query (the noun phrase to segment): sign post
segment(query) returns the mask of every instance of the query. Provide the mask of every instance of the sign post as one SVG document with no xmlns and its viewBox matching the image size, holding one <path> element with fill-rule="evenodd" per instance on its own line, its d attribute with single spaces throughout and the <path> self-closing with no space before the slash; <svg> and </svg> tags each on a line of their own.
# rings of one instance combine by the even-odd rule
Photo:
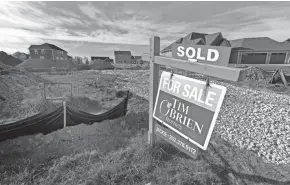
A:
<svg viewBox="0 0 290 185">
<path fill-rule="evenodd" d="M 158 56 L 160 52 L 160 38 L 158 37 L 154 37 L 150 39 L 150 54 L 149 58 L 150 66 L 150 83 L 149 102 L 149 123 L 148 140 L 149 144 L 155 145 L 155 135 L 154 133 L 156 121 L 153 117 L 154 101 L 155 103 L 158 87 L 158 80 L 155 79 L 159 79 L 159 72 L 160 68 L 159 64 L 156 64 L 155 61 L 155 56 Z"/>
<path fill-rule="evenodd" d="M 222 79 L 237 82 L 246 79 L 246 71 L 242 69 L 227 67 L 229 60 L 230 48 L 221 47 L 209 48 L 213 46 L 204 46 L 200 47 L 195 50 L 199 57 L 195 60 L 193 55 L 189 50 L 194 53 L 193 49 L 188 49 L 186 56 L 179 56 L 179 59 L 160 56 L 160 38 L 155 36 L 150 39 L 150 53 L 142 55 L 142 61 L 150 61 L 150 82 L 149 105 L 149 120 L 148 143 L 154 146 L 157 136 L 165 140 L 193 158 L 196 157 L 198 147 L 206 151 L 221 106 L 226 92 L 226 88 L 222 86 L 213 84 L 208 84 L 205 82 L 166 72 L 162 73 L 159 86 L 159 77 L 160 65 L 163 65 L 209 76 Z M 190 47 L 185 45 L 181 45 L 186 54 L 186 48 Z M 199 62 L 202 58 L 207 60 Z M 181 49 L 178 54 L 182 54 Z M 174 53 L 178 51 L 172 51 L 174 57 Z M 223 53 L 221 56 L 220 51 Z"/>
</svg>

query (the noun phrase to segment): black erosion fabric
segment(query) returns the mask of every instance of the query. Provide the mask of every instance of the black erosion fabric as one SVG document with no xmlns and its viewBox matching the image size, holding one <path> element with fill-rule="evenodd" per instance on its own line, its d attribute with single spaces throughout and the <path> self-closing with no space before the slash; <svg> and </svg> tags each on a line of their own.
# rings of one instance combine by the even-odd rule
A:
<svg viewBox="0 0 290 185">
<path fill-rule="evenodd" d="M 95 122 L 100 122 L 104 120 L 108 120 L 113 119 L 126 115 L 127 110 L 128 98 L 129 97 L 125 98 L 125 99 L 112 109 L 108 111 L 97 115 L 93 114 L 91 114 L 78 110 L 73 109 L 69 107 L 67 107 L 67 122 L 68 126 L 71 126 L 76 125 L 82 123 L 88 124 L 92 124 Z"/>
<path fill-rule="evenodd" d="M 21 136 L 34 134 L 37 133 L 44 133 L 49 129 L 49 125 L 54 118 L 63 115 L 63 107 L 60 107 L 56 109 L 45 114 L 40 113 L 40 114 L 13 123 L 2 125 L 0 125 L 0 141 L 10 139 Z"/>
<path fill-rule="evenodd" d="M 64 113 L 62 106 L 52 110 L 48 110 L 44 112 L 27 118 L 22 120 L 7 124 L 0 125 L 0 141 L 3 141 L 9 139 L 15 138 L 20 136 L 36 134 L 38 133 L 47 134 L 57 130 L 63 128 L 64 124 L 64 119 L 63 121 Z M 76 110 L 70 107 L 66 107 L 66 126 L 72 126 L 77 125 L 82 123 L 87 124 L 92 124 L 96 122 L 101 122 L 101 121 L 113 119 L 126 115 L 129 95 L 128 91 L 127 97 L 123 99 L 120 103 L 110 110 L 106 112 L 102 113 L 98 115 L 88 113 L 78 110 Z"/>
</svg>

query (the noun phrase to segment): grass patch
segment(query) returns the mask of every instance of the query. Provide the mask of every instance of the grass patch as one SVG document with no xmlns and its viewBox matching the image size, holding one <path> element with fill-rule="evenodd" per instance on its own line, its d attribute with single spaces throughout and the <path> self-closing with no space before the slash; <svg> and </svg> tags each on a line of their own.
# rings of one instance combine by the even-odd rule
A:
<svg viewBox="0 0 290 185">
<path fill-rule="evenodd" d="M 138 118 L 149 115 L 145 113 L 139 113 L 139 115 L 132 115 L 115 120 L 110 124 L 106 123 L 98 127 L 99 132 L 95 133 L 97 145 L 89 149 L 83 147 L 72 155 L 72 151 L 67 152 L 67 147 L 64 148 L 68 155 L 63 156 L 59 154 L 58 158 L 52 160 L 49 164 L 28 169 L 27 167 L 17 173 L 5 174 L 2 181 L 5 184 L 41 184 L 45 185 L 66 184 L 71 184 L 90 185 L 97 184 L 110 185 L 114 184 L 143 185 L 150 182 L 154 184 L 183 185 L 196 184 L 200 185 L 207 184 L 244 184 L 257 185 L 278 184 L 285 185 L 289 182 L 281 181 L 286 177 L 270 164 L 266 164 L 251 152 L 240 149 L 232 145 L 219 137 L 214 135 L 207 151 L 201 151 L 197 159 L 193 160 L 169 144 L 159 140 L 154 148 L 147 144 L 147 134 L 142 133 L 135 123 L 141 120 Z M 116 148 L 116 140 L 123 143 Z M 101 147 L 106 146 L 107 150 Z M 86 133 L 90 135 L 93 133 Z"/>
<path fill-rule="evenodd" d="M 97 184 L 110 185 L 114 184 L 143 185 L 150 182 L 154 184 L 182 185 L 197 184 L 197 185 L 210 184 L 220 185 L 227 184 L 288 184 L 284 182 L 274 179 L 281 179 L 282 175 L 269 166 L 262 164 L 260 160 L 252 156 L 250 152 L 242 151 L 238 148 L 232 147 L 215 137 L 208 150 L 201 153 L 197 159 L 193 160 L 170 145 L 163 141 L 159 141 L 154 148 L 147 144 L 147 134 L 143 134 L 139 132 L 128 140 L 127 144 L 115 150 L 105 153 L 97 149 L 89 151 L 88 150 L 75 154 L 65 156 L 53 161 L 52 165 L 46 167 L 46 169 L 35 171 L 24 170 L 15 176 L 11 177 L 10 184 L 22 184 L 20 183 L 49 185 L 62 184 L 69 184 L 92 185 Z M 221 144 L 217 145 L 220 140 Z"/>
<path fill-rule="evenodd" d="M 197 159 L 193 160 L 170 145 L 162 141 L 158 142 L 154 148 L 147 145 L 147 133 L 141 132 L 148 129 L 148 106 L 148 102 L 141 98 L 134 95 L 129 101 L 129 114 L 121 118 L 92 125 L 80 125 L 63 129 L 44 136 L 40 134 L 35 136 L 27 136 L 0 143 L 0 184 L 42 184 L 46 185 L 71 184 L 89 185 L 93 184 L 144 185 L 149 182 L 153 184 L 200 185 L 222 184 L 253 185 L 290 185 L 290 165 L 278 165 L 266 163 L 253 152 L 239 148 L 221 138 L 218 134 L 214 133 L 207 151 L 201 151 Z M 81 87 L 73 92 L 84 95 L 100 97 L 100 102 L 105 104 L 109 107 L 107 100 L 112 100 L 114 96 L 117 102 L 116 96 L 122 96 L 111 89 L 117 86 L 124 87 L 124 83 L 128 83 L 137 78 L 137 72 L 129 78 L 125 78 L 120 75 L 111 76 L 105 72 L 101 74 L 93 71 L 71 74 L 64 76 L 50 76 L 51 81 L 69 81 Z M 141 83 L 145 80 L 143 72 L 143 77 L 139 77 Z M 148 92 L 147 86 L 143 92 Z M 133 85 L 130 84 L 131 90 L 133 91 Z M 227 96 L 233 96 L 229 92 Z M 106 105 L 101 104 L 102 108 Z"/>
</svg>

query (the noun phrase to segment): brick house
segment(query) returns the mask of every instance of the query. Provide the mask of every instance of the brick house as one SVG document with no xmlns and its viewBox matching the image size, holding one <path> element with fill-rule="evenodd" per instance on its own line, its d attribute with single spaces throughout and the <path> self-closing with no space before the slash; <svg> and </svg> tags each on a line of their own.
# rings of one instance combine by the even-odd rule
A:
<svg viewBox="0 0 290 185">
<path fill-rule="evenodd" d="M 30 53 L 31 59 L 43 59 L 60 60 L 68 60 L 68 56 L 67 54 L 68 52 L 52 44 L 46 43 L 45 43 L 41 45 L 32 45 L 29 47 L 29 51 Z"/>
<path fill-rule="evenodd" d="M 166 47 L 161 51 L 161 55 L 166 56 L 172 57 L 172 49 L 173 44 L 178 43 L 178 44 L 185 43 L 189 43 L 193 45 L 206 45 L 215 46 L 232 47 L 231 52 L 229 64 L 288 64 L 290 59 L 290 39 L 283 42 L 279 42 L 267 37 L 244 38 L 233 40 L 226 40 L 220 32 L 211 34 L 199 33 L 193 32 L 182 38 L 179 39 L 170 45 Z"/>
<path fill-rule="evenodd" d="M 131 63 L 135 60 L 132 60 L 132 56 L 130 51 L 114 51 L 115 60 L 114 61 L 115 64 L 120 63 L 124 63 L 133 64 Z"/>
</svg>

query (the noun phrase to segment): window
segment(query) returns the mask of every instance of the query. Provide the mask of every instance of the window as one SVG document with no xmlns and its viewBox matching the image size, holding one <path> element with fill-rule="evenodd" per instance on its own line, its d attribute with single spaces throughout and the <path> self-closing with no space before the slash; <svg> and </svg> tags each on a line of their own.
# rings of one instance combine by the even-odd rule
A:
<svg viewBox="0 0 290 185">
<path fill-rule="evenodd" d="M 271 55 L 285 55 L 285 53 L 271 53 Z"/>
<path fill-rule="evenodd" d="M 266 63 L 267 53 L 242 53 L 241 59 L 240 63 L 243 64 L 264 64 Z"/>
<path fill-rule="evenodd" d="M 41 49 L 41 54 L 45 54 L 45 53 L 44 49 Z"/>
<path fill-rule="evenodd" d="M 286 57 L 286 53 L 271 53 L 271 57 L 269 63 L 272 64 L 284 64 Z"/>
<path fill-rule="evenodd" d="M 36 49 L 34 49 L 36 55 L 37 53 L 38 55 L 38 50 Z"/>
</svg>

